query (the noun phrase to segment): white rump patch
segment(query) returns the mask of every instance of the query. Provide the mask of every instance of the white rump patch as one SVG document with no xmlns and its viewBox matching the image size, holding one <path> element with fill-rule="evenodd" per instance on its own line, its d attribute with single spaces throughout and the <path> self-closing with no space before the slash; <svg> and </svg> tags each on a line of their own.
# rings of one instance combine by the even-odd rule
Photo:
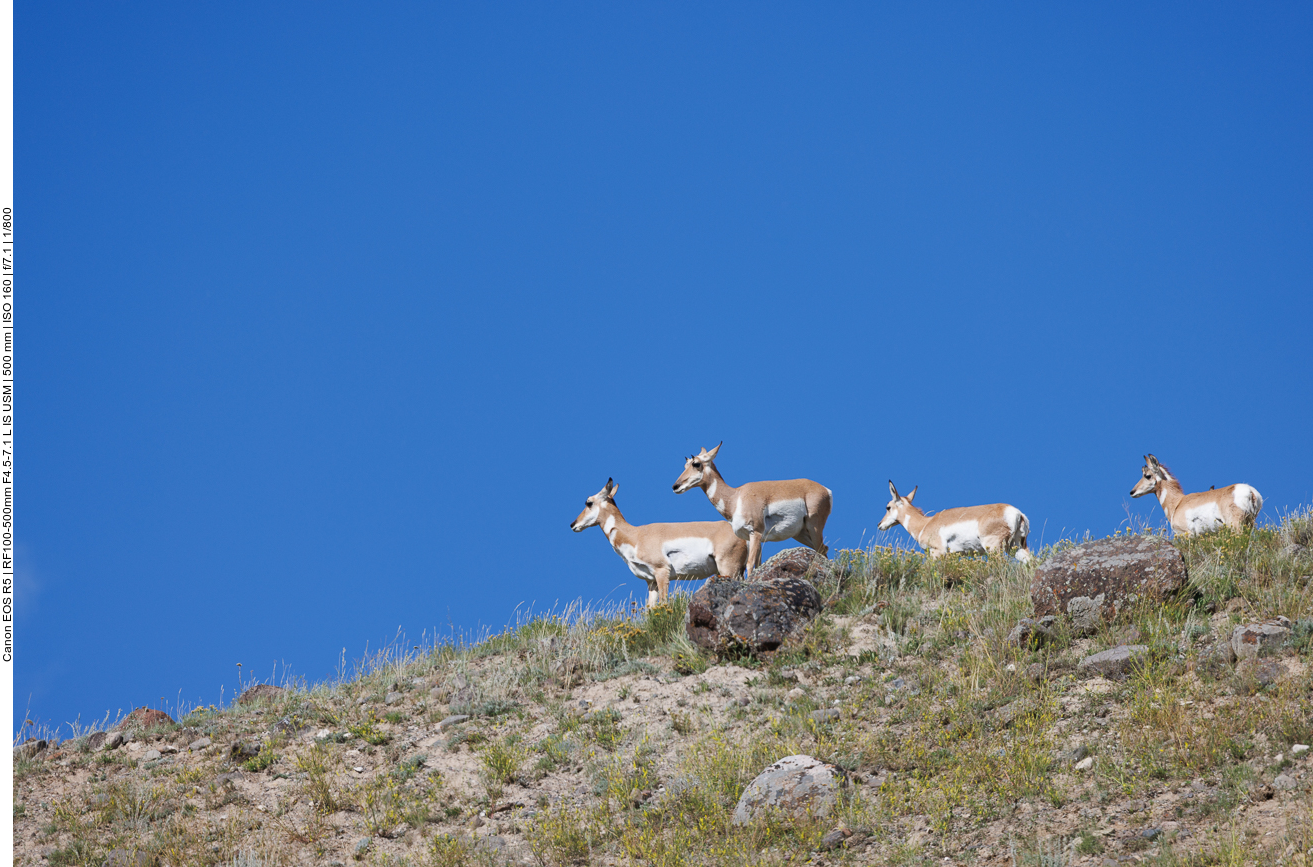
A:
<svg viewBox="0 0 1313 867">
<path fill-rule="evenodd" d="M 793 538 L 802 528 L 807 514 L 806 501 L 800 498 L 768 503 L 764 514 L 765 528 L 764 537 L 766 541 L 776 541 Z"/>
<path fill-rule="evenodd" d="M 716 574 L 716 566 L 713 543 L 710 539 L 703 537 L 686 537 L 665 541 L 662 545 L 662 551 L 670 565 L 674 577 L 685 580 L 706 578 Z"/>
<path fill-rule="evenodd" d="M 1009 529 L 1010 534 L 1015 535 L 1019 526 L 1023 519 L 1022 513 L 1014 507 L 1009 505 L 1004 509 L 1004 519 Z"/>
<path fill-rule="evenodd" d="M 1027 549 L 1022 548 L 1017 551 L 1015 556 L 1018 561 L 1022 563 L 1026 563 L 1033 559 L 1033 557 Z"/>
<path fill-rule="evenodd" d="M 1204 533 L 1217 529 L 1223 524 L 1223 518 L 1219 507 L 1216 503 L 1211 502 L 1186 509 L 1184 520 L 1186 531 L 1191 534 Z"/>
<path fill-rule="evenodd" d="M 1233 498 L 1235 505 L 1247 514 L 1256 515 L 1261 510 L 1262 498 L 1257 490 L 1246 484 L 1237 484 L 1234 489 Z"/>
<path fill-rule="evenodd" d="M 942 546 L 944 553 L 981 552 L 985 550 L 979 532 L 979 522 L 973 519 L 958 522 L 939 528 L 938 533 Z"/>
</svg>

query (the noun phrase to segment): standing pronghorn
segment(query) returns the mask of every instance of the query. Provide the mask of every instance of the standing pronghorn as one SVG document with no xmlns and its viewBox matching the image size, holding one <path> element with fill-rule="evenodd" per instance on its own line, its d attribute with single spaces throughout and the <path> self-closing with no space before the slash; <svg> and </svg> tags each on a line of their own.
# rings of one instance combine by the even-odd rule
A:
<svg viewBox="0 0 1313 867">
<path fill-rule="evenodd" d="M 748 541 L 748 574 L 761 563 L 763 542 L 793 538 L 825 556 L 829 548 L 823 543 L 823 529 L 831 509 L 832 492 L 827 488 L 807 479 L 751 482 L 736 488 L 727 484 L 712 462 L 723 442 L 709 452 L 703 448 L 699 454 L 686 459 L 685 468 L 672 487 L 675 492 L 681 494 L 695 487 L 701 487 L 718 512 L 729 521 L 735 535 Z"/>
<path fill-rule="evenodd" d="M 1021 511 L 1008 504 L 996 504 L 946 509 L 930 517 L 912 504 L 917 488 L 905 497 L 899 495 L 892 481 L 888 484 L 893 498 L 888 504 L 886 514 L 878 526 L 879 530 L 887 530 L 900 523 L 933 559 L 946 553 L 969 552 L 1008 552 L 1013 546 L 1017 548 L 1016 558 L 1023 563 L 1033 558 L 1027 548 L 1029 521 Z"/>
<path fill-rule="evenodd" d="M 1178 480 L 1152 454 L 1144 456 L 1145 465 L 1142 469 L 1142 477 L 1129 494 L 1136 498 L 1152 493 L 1156 494 L 1173 529 L 1178 533 L 1191 534 L 1208 532 L 1217 529 L 1224 524 L 1236 530 L 1253 524 L 1263 504 L 1263 499 L 1256 489 L 1246 484 L 1235 484 L 1221 489 L 1185 494 Z"/>
<path fill-rule="evenodd" d="M 613 548 L 625 561 L 634 575 L 645 580 L 649 588 L 648 605 L 667 600 L 669 580 L 696 580 L 718 575 L 737 577 L 743 574 L 747 557 L 747 547 L 726 522 L 657 523 L 639 526 L 628 524 L 613 500 L 619 487 L 609 478 L 605 487 L 597 494 L 586 499 L 585 508 L 571 524 L 571 530 L 578 532 L 600 523 Z"/>
</svg>

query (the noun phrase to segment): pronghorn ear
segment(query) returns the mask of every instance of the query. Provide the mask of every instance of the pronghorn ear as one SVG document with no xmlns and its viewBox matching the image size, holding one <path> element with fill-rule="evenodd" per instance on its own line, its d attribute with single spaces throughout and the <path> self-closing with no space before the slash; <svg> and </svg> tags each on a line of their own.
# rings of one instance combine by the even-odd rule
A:
<svg viewBox="0 0 1313 867">
<path fill-rule="evenodd" d="M 889 489 L 893 498 L 898 500 L 899 495 L 895 486 L 891 479 L 889 482 Z"/>
<path fill-rule="evenodd" d="M 704 451 L 705 455 L 705 460 L 710 461 L 714 459 L 720 448 L 723 444 L 722 440 L 718 445 L 709 452 Z"/>
<path fill-rule="evenodd" d="M 920 485 L 914 486 L 913 490 L 907 495 L 906 499 L 908 503 L 911 503 L 913 500 Z"/>
<path fill-rule="evenodd" d="M 1159 463 L 1155 456 L 1149 454 L 1145 456 L 1146 464 L 1152 468 L 1156 469 L 1159 467 Z"/>
<path fill-rule="evenodd" d="M 618 490 L 618 484 L 611 484 L 608 496 L 613 502 Z"/>
</svg>

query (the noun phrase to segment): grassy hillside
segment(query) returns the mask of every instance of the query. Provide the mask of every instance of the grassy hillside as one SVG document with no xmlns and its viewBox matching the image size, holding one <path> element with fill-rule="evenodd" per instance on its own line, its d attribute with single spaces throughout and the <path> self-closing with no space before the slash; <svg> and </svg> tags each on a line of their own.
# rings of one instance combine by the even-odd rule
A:
<svg viewBox="0 0 1313 867">
<path fill-rule="evenodd" d="M 681 634 L 686 597 L 643 613 L 577 608 L 535 619 L 470 646 L 384 652 L 342 683 L 290 689 L 250 704 L 196 709 L 179 723 L 130 732 L 127 745 L 97 751 L 81 736 L 18 763 L 14 785 L 17 863 L 207 865 L 712 864 L 1180 864 L 1311 863 L 1313 846 L 1312 753 L 1291 756 L 1292 744 L 1312 744 L 1313 514 L 1306 510 L 1270 528 L 1178 541 L 1194 585 L 1190 599 L 1143 609 L 1096 635 L 1078 637 L 1059 627 L 1055 639 L 1040 648 L 1011 646 L 1006 635 L 1028 613 L 1032 568 L 1004 558 L 926 558 L 897 550 L 843 551 L 819 588 L 828 608 L 794 644 L 768 657 L 716 659 L 698 652 Z M 775 816 L 741 828 L 728 821 L 742 788 L 767 764 L 794 752 L 810 754 L 848 769 L 852 783 L 838 814 L 799 820 Z M 1236 625 L 1279 615 L 1296 622 L 1290 641 L 1271 657 L 1237 668 L 1218 648 Z M 1120 683 L 1077 670 L 1079 659 L 1122 642 L 1147 645 L 1145 662 Z M 852 833 L 836 848 L 823 847 L 822 838 L 836 827 Z"/>
</svg>

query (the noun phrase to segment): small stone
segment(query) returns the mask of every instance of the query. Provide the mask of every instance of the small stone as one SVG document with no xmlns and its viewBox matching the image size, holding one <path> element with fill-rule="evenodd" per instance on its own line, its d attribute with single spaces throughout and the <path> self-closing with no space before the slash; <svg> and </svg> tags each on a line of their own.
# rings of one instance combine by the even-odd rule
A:
<svg viewBox="0 0 1313 867">
<path fill-rule="evenodd" d="M 1161 828 L 1154 827 L 1152 828 L 1148 828 L 1142 831 L 1140 835 L 1142 838 L 1151 841 L 1157 839 L 1162 833 Z"/>
<path fill-rule="evenodd" d="M 739 706 L 744 707 L 748 706 L 751 702 L 750 698 L 746 696 L 741 696 L 734 702 Z"/>
<path fill-rule="evenodd" d="M 1310 749 L 1309 745 L 1301 744 L 1294 744 L 1289 751 L 1292 758 L 1302 754 L 1306 752 Z"/>
<path fill-rule="evenodd" d="M 1084 744 L 1080 744 L 1070 749 L 1062 752 L 1060 755 L 1061 760 L 1067 762 L 1076 763 L 1086 758 L 1089 754 L 1089 748 Z"/>
<path fill-rule="evenodd" d="M 232 744 L 229 749 L 230 759 L 235 762 L 244 762 L 257 756 L 260 751 L 260 745 L 255 743 L 238 741 Z"/>
<path fill-rule="evenodd" d="M 160 759 L 162 754 L 159 750 L 153 748 L 146 751 L 142 760 L 148 762 Z"/>
<path fill-rule="evenodd" d="M 1018 718 L 1037 709 L 1038 705 L 1032 698 L 1021 698 L 997 709 L 994 713 L 999 721 L 1005 725 L 1010 725 Z"/>
<path fill-rule="evenodd" d="M 1057 619 L 1052 614 L 1037 619 L 1023 618 L 1016 624 L 1007 637 L 1008 643 L 1015 646 L 1024 646 L 1037 647 L 1045 643 L 1053 637 L 1053 626 Z"/>
<path fill-rule="evenodd" d="M 168 744 L 160 747 L 159 749 L 161 753 L 168 755 L 175 754 L 180 750 L 174 745 Z"/>
<path fill-rule="evenodd" d="M 352 769 L 357 773 L 363 773 L 365 769 L 364 768 L 363 766 L 356 766 Z"/>
<path fill-rule="evenodd" d="M 206 737 L 203 737 L 191 743 L 188 747 L 189 751 L 193 752 L 197 752 L 211 746 L 212 742 L 210 738 Z"/>
<path fill-rule="evenodd" d="M 1078 665 L 1078 669 L 1097 673 L 1111 679 L 1122 679 L 1128 675 L 1137 661 L 1149 651 L 1146 645 L 1120 645 L 1114 648 L 1097 653 L 1083 659 Z"/>
<path fill-rule="evenodd" d="M 852 675 L 844 679 L 846 680 L 843 682 L 848 686 L 853 686 L 860 683 L 862 679 L 859 675 Z"/>
<path fill-rule="evenodd" d="M 318 730 L 315 734 L 315 738 L 318 740 L 322 740 L 331 737 L 332 733 L 333 732 L 329 729 L 328 728 Z"/>
<path fill-rule="evenodd" d="M 810 718 L 821 723 L 830 722 L 840 719 L 841 713 L 838 709 L 830 708 L 814 710 L 809 714 Z"/>
<path fill-rule="evenodd" d="M 1278 775 L 1273 781 L 1272 786 L 1274 789 L 1282 791 L 1289 791 L 1297 788 L 1297 781 L 1288 775 L 1283 773 Z"/>
<path fill-rule="evenodd" d="M 830 851 L 844 844 L 847 839 L 852 836 L 852 831 L 846 828 L 835 828 L 824 835 L 819 844 L 818 849 L 822 851 Z"/>
<path fill-rule="evenodd" d="M 439 732 L 445 730 L 451 727 L 465 722 L 469 720 L 470 716 L 466 714 L 458 714 L 445 717 L 438 725 Z"/>
<path fill-rule="evenodd" d="M 799 687 L 795 687 L 788 692 L 785 697 L 787 702 L 796 702 L 805 699 L 807 696 L 805 691 Z"/>
<path fill-rule="evenodd" d="M 391 705 L 401 701 L 404 696 L 399 692 L 388 692 L 384 700 L 385 705 Z"/>
<path fill-rule="evenodd" d="M 1074 769 L 1078 771 L 1086 771 L 1092 768 L 1094 761 L 1093 756 L 1088 756 L 1075 763 Z"/>
<path fill-rule="evenodd" d="M 1015 663 L 1009 663 L 1004 669 L 1009 672 L 1015 673 L 1017 669 Z"/>
<path fill-rule="evenodd" d="M 1234 654 L 1238 660 L 1254 658 L 1280 645 L 1290 634 L 1291 621 L 1283 615 L 1276 618 L 1237 627 L 1232 633 L 1231 644 Z"/>
<path fill-rule="evenodd" d="M 1037 683 L 1044 679 L 1045 671 L 1045 665 L 1039 662 L 1028 665 L 1025 671 L 1025 677 L 1029 680 Z"/>
<path fill-rule="evenodd" d="M 1272 659 L 1261 659 L 1257 657 L 1248 657 L 1239 660 L 1236 666 L 1235 673 L 1242 683 L 1247 683 L 1256 690 L 1276 683 L 1285 672 L 1279 661 Z"/>
</svg>

